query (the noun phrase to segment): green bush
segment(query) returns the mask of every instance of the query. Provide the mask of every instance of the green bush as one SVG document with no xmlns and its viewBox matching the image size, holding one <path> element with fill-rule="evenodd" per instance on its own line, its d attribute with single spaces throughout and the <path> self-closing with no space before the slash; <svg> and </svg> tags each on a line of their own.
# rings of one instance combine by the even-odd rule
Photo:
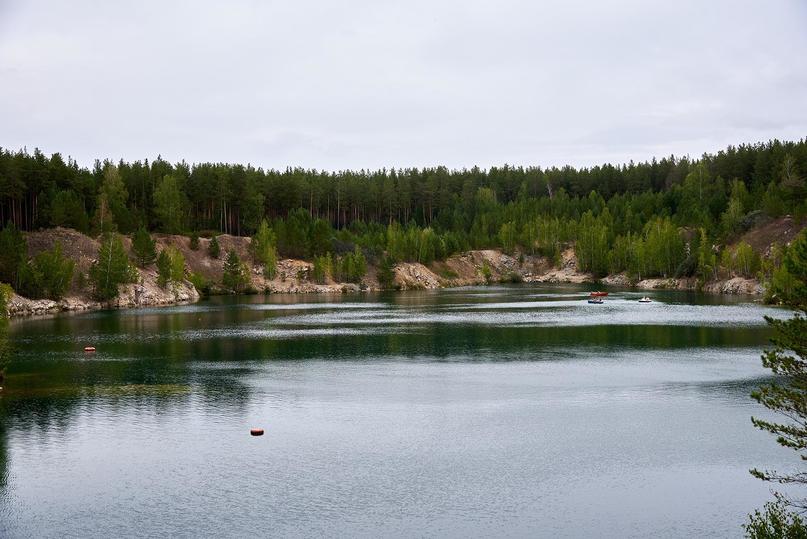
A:
<svg viewBox="0 0 807 539">
<path fill-rule="evenodd" d="M 218 259 L 221 252 L 219 243 L 217 239 L 217 236 L 213 236 L 210 241 L 208 248 L 208 253 L 211 258 Z"/>
<path fill-rule="evenodd" d="M 348 253 L 338 258 L 336 264 L 335 275 L 335 279 L 340 282 L 346 282 L 359 283 L 366 273 L 367 269 L 366 260 L 360 248 L 356 246 L 353 253 Z"/>
<path fill-rule="evenodd" d="M 201 295 L 206 296 L 210 295 L 211 291 L 211 284 L 209 280 L 200 273 L 191 272 L 188 277 L 188 279 L 193 285 L 196 289 Z"/>
<path fill-rule="evenodd" d="M 324 284 L 331 277 L 333 270 L 333 262 L 331 254 L 329 253 L 323 256 L 315 256 L 312 271 L 312 279 L 319 284 Z"/>
<path fill-rule="evenodd" d="M 22 275 L 21 280 L 21 292 L 27 297 L 36 299 L 45 298 L 56 300 L 61 299 L 69 288 L 73 277 L 75 263 L 67 257 L 63 256 L 61 243 L 57 243 L 53 249 L 41 252 L 21 268 Z"/>
<path fill-rule="evenodd" d="M 195 251 L 199 249 L 200 244 L 199 239 L 199 237 L 197 233 L 192 233 L 189 238 L 189 245 L 190 249 Z"/>
<path fill-rule="evenodd" d="M 0 318 L 6 317 L 8 313 L 8 304 L 12 297 L 14 292 L 12 287 L 5 283 L 0 283 Z"/>
<path fill-rule="evenodd" d="M 492 284 L 492 271 L 490 266 L 487 260 L 484 260 L 482 265 L 481 272 L 486 284 Z"/>
</svg>

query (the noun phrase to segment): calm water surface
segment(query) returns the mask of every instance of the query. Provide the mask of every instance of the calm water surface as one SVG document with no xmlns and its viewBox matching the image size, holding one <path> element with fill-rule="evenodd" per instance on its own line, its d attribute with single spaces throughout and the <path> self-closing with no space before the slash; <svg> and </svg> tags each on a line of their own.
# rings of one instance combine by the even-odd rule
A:
<svg viewBox="0 0 807 539">
<path fill-rule="evenodd" d="M 766 415 L 747 395 L 766 378 L 758 357 L 769 336 L 762 316 L 788 314 L 742 300 L 669 292 L 653 293 L 653 304 L 636 304 L 639 293 L 613 293 L 604 305 L 587 305 L 583 288 L 511 286 L 382 295 L 219 298 L 189 306 L 94 313 L 13 322 L 9 334 L 17 353 L 0 400 L 0 537 L 194 537 L 297 536 L 737 537 L 747 514 L 770 498 L 769 487 L 747 474 L 750 467 L 796 466 L 792 456 L 750 425 L 751 414 Z M 267 429 L 264 437 L 249 437 L 253 425 Z M 81 351 L 89 343 L 99 348 L 91 357 Z"/>
</svg>

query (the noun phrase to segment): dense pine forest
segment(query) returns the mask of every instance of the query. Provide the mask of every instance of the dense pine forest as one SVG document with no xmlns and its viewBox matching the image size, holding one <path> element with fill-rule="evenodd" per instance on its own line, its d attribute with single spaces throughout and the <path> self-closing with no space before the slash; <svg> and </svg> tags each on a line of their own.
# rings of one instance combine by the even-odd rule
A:
<svg viewBox="0 0 807 539">
<path fill-rule="evenodd" d="M 356 253 L 371 260 L 430 262 L 467 249 L 498 248 L 508 252 L 540 254 L 557 260 L 565 246 L 574 243 L 580 268 L 598 275 L 625 271 L 636 278 L 696 275 L 707 281 L 723 272 L 748 276 L 775 269 L 782 252 L 756 253 L 746 245 L 721 250 L 742 232 L 763 220 L 790 214 L 799 221 L 807 214 L 805 179 L 807 175 L 807 141 L 772 142 L 735 146 L 697 159 L 670 157 L 646 162 L 578 168 L 503 167 L 450 170 L 445 167 L 327 172 L 307 169 L 265 170 L 250 165 L 169 163 L 164 160 L 125 162 L 97 161 L 91 170 L 57 154 L 0 150 L 0 221 L 21 231 L 61 226 L 92 234 L 115 231 L 127 235 L 139 230 L 209 236 L 218 234 L 253 235 L 266 220 L 263 238 L 281 256 L 311 259 Z"/>
</svg>

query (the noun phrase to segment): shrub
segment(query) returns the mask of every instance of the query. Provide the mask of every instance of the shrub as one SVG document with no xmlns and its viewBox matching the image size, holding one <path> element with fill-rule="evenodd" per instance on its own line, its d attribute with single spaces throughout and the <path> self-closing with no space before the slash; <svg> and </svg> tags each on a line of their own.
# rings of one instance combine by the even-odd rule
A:
<svg viewBox="0 0 807 539">
<path fill-rule="evenodd" d="M 481 272 L 486 284 L 491 284 L 492 280 L 492 271 L 490 266 L 487 260 L 484 260 L 482 265 Z"/>
<path fill-rule="evenodd" d="M 195 251 L 199 249 L 199 237 L 197 233 L 192 233 L 189 238 L 189 245 L 190 249 Z"/>
<path fill-rule="evenodd" d="M 57 243 L 52 250 L 44 251 L 38 254 L 29 262 L 22 267 L 21 290 L 25 296 L 32 298 L 46 298 L 56 300 L 61 299 L 68 289 L 72 281 L 75 263 L 67 257 L 63 256 L 61 243 Z"/>
<path fill-rule="evenodd" d="M 213 236 L 210 241 L 208 248 L 208 253 L 211 258 L 218 259 L 220 255 L 220 246 L 216 236 Z"/>
<path fill-rule="evenodd" d="M 314 281 L 320 284 L 326 283 L 327 279 L 331 277 L 333 270 L 333 261 L 330 253 L 323 256 L 315 256 L 312 271 L 312 277 Z"/>
<path fill-rule="evenodd" d="M 196 289 L 201 295 L 206 296 L 210 295 L 211 289 L 211 284 L 209 280 L 202 275 L 198 273 L 192 272 L 188 277 L 188 279 L 193 285 Z"/>
<path fill-rule="evenodd" d="M 353 253 L 348 253 L 338 259 L 336 265 L 335 274 L 337 280 L 341 282 L 351 282 L 356 283 L 360 282 L 366 273 L 367 267 L 366 260 L 360 248 L 356 246 Z"/>
<path fill-rule="evenodd" d="M 6 317 L 8 313 L 8 304 L 14 292 L 11 286 L 5 283 L 0 283 L 0 318 Z"/>
</svg>

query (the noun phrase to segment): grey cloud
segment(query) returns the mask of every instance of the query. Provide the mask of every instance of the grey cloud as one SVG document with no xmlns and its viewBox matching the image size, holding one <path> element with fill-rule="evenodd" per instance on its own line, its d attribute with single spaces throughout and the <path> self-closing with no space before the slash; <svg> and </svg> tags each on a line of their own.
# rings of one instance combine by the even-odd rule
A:
<svg viewBox="0 0 807 539">
<path fill-rule="evenodd" d="M 160 2 L 0 1 L 0 146 L 59 151 L 87 164 L 96 158 L 152 158 L 159 153 L 170 160 L 247 162 L 264 167 L 304 166 L 331 169 L 445 164 L 454 167 L 503 164 L 578 165 L 645 159 L 672 153 L 697 155 L 731 144 L 776 138 L 802 138 L 807 133 L 807 8 L 802 1 L 761 2 L 720 0 L 712 2 L 581 1 L 349 2 Z"/>
</svg>

